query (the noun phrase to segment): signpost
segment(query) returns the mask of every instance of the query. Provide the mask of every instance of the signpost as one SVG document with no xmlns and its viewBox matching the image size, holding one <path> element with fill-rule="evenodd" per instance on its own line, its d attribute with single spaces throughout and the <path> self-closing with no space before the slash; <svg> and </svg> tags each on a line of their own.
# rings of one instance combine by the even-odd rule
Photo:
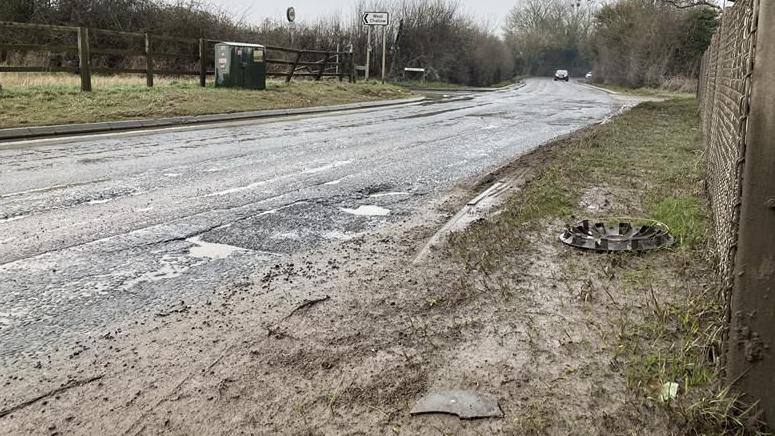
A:
<svg viewBox="0 0 775 436">
<path fill-rule="evenodd" d="M 364 25 L 368 26 L 367 43 L 365 78 L 367 80 L 369 79 L 371 52 L 371 32 L 373 26 L 379 26 L 383 27 L 382 38 L 382 59 L 381 78 L 383 83 L 385 82 L 386 64 L 386 39 L 387 27 L 390 23 L 389 12 L 365 12 L 362 17 L 362 21 Z"/>
<path fill-rule="evenodd" d="M 289 24 L 290 43 L 291 49 L 293 46 L 293 33 L 295 26 L 296 13 L 295 8 L 291 6 L 287 8 L 286 13 L 286 17 Z"/>
<path fill-rule="evenodd" d="M 363 24 L 371 26 L 385 26 L 389 25 L 389 13 L 385 12 L 365 12 L 362 18 Z"/>
</svg>

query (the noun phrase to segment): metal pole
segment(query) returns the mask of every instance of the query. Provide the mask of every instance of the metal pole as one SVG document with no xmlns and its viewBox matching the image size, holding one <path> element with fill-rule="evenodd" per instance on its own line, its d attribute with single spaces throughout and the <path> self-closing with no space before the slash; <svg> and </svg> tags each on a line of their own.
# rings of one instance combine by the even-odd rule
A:
<svg viewBox="0 0 775 436">
<path fill-rule="evenodd" d="M 383 84 L 385 83 L 386 73 L 386 40 L 387 26 L 382 26 L 383 30 L 382 35 L 382 53 L 381 76 L 381 80 Z"/>
<path fill-rule="evenodd" d="M 750 107 L 744 149 L 743 170 L 736 255 L 734 263 L 734 279 L 730 307 L 731 313 L 727 344 L 726 380 L 736 389 L 748 395 L 748 403 L 756 402 L 771 426 L 775 423 L 775 391 L 773 387 L 775 368 L 775 271 L 775 212 L 775 186 L 772 182 L 772 172 L 775 167 L 775 151 L 773 140 L 775 133 L 775 113 L 772 109 L 775 101 L 775 90 L 771 87 L 775 78 L 775 45 L 771 42 L 775 34 L 775 2 L 761 0 L 754 3 L 754 12 L 759 5 L 758 23 L 754 23 L 749 27 L 757 29 L 755 36 L 755 54 L 751 79 Z M 734 8 L 744 7 L 744 4 L 734 4 Z"/>
<path fill-rule="evenodd" d="M 371 43 L 371 30 L 372 26 L 370 25 L 368 26 L 367 37 L 367 48 L 366 55 L 365 76 L 365 80 L 369 80 L 370 66 Z"/>
</svg>

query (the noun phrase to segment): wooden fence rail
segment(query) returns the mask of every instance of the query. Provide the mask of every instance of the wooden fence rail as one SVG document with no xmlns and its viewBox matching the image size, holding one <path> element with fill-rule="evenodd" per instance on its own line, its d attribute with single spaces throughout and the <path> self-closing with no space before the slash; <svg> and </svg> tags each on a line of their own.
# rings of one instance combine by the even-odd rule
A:
<svg viewBox="0 0 775 436">
<path fill-rule="evenodd" d="M 98 29 L 0 21 L 0 30 L 34 30 L 38 36 L 44 31 L 73 39 L 77 42 L 71 45 L 58 43 L 45 44 L 38 41 L 18 43 L 0 42 L 0 52 L 39 52 L 77 55 L 78 67 L 50 66 L 0 65 L 0 72 L 68 72 L 81 75 L 81 91 L 92 91 L 91 78 L 93 73 L 124 74 L 145 74 L 147 87 L 153 87 L 155 75 L 182 75 L 199 76 L 201 87 L 206 86 L 207 76 L 214 76 L 214 47 L 220 40 L 183 38 L 172 36 Z M 336 77 L 341 81 L 346 77 L 351 83 L 356 80 L 354 55 L 352 51 L 307 50 L 273 46 L 265 46 L 266 52 L 267 76 L 282 77 L 289 83 L 294 77 L 311 77 L 318 81 L 323 77 Z M 91 61 L 94 56 L 136 57 L 144 59 L 144 68 L 106 67 L 96 65 Z M 138 43 L 138 48 L 101 47 L 93 41 L 106 36 L 122 38 Z M 198 66 L 190 69 L 170 68 L 159 68 L 161 58 L 170 61 L 176 66 L 182 64 Z M 177 51 L 163 51 L 159 46 L 164 43 L 180 44 Z"/>
</svg>

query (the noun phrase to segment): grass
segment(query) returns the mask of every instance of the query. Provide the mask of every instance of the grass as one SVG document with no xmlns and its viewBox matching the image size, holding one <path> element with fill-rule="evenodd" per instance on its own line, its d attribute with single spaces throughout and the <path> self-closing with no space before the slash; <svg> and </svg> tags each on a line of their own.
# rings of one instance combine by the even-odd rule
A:
<svg viewBox="0 0 775 436">
<path fill-rule="evenodd" d="M 725 316 L 722 294 L 714 278 L 714 261 L 707 254 L 711 249 L 708 237 L 709 212 L 702 188 L 702 170 L 696 99 L 680 98 L 661 102 L 644 103 L 607 124 L 581 132 L 549 146 L 547 162 L 519 194 L 510 200 L 498 216 L 450 238 L 450 250 L 471 276 L 507 292 L 510 284 L 497 277 L 518 276 L 520 267 L 512 261 L 527 252 L 538 252 L 525 235 L 542 233 L 557 222 L 572 222 L 589 213 L 580 204 L 583 194 L 591 188 L 602 187 L 619 195 L 611 214 L 658 220 L 669 226 L 678 243 L 672 249 L 644 256 L 621 254 L 600 258 L 575 256 L 563 262 L 567 275 L 576 277 L 588 270 L 603 270 L 610 289 L 626 290 L 616 297 L 607 295 L 620 308 L 609 333 L 615 343 L 616 354 L 611 360 L 623 362 L 626 381 L 633 395 L 645 404 L 661 404 L 672 425 L 683 433 L 704 434 L 759 434 L 762 426 L 723 385 L 720 379 L 719 355 Z M 680 387 L 678 400 L 662 403 L 658 399 L 662 384 L 675 381 Z M 641 303 L 627 302 L 626 291 L 646 302 L 646 307 Z"/>
<path fill-rule="evenodd" d="M 681 90 L 674 90 L 661 88 L 647 87 L 632 87 L 610 84 L 600 84 L 594 83 L 593 85 L 613 91 L 621 94 L 632 95 L 642 97 L 651 97 L 663 99 L 674 99 L 681 98 L 690 99 L 695 97 L 695 93 L 691 91 Z"/>
<path fill-rule="evenodd" d="M 211 86 L 200 88 L 197 81 L 189 79 L 159 78 L 155 87 L 147 89 L 143 77 L 123 76 L 94 76 L 92 93 L 79 92 L 77 76 L 65 74 L 28 74 L 0 73 L 0 128 L 109 121 L 131 119 L 235 112 L 268 109 L 308 107 L 410 97 L 412 92 L 400 87 L 372 82 L 353 84 L 331 81 L 296 81 L 289 84 L 278 81 L 269 81 L 265 91 L 218 88 Z"/>
</svg>

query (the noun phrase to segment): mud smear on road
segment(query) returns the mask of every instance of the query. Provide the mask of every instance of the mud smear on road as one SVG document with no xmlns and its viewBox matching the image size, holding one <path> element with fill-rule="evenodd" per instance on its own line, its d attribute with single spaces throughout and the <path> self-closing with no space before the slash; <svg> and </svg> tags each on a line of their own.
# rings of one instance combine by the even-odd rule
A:
<svg viewBox="0 0 775 436">
<path fill-rule="evenodd" d="M 0 410 L 77 377 L 100 377 L 99 382 L 83 384 L 1 418 L 6 432 L 37 432 L 143 434 L 178 432 L 230 434 L 245 429 L 274 434 L 382 433 L 391 428 L 410 435 L 434 429 L 449 433 L 567 432 L 599 425 L 618 426 L 614 421 L 627 418 L 626 387 L 610 358 L 612 345 L 606 333 L 611 327 L 608 311 L 617 309 L 601 290 L 586 285 L 586 278 L 569 276 L 571 269 L 583 270 L 589 261 L 551 242 L 558 222 L 544 222 L 540 231 L 530 234 L 526 250 L 508 260 L 523 271 L 518 277 L 493 277 L 483 281 L 469 281 L 471 272 L 456 260 L 454 244 L 436 251 L 420 265 L 411 265 L 412 258 L 449 214 L 441 214 L 394 224 L 378 234 L 363 235 L 290 257 L 231 286 L 220 289 L 200 308 L 181 301 L 161 316 L 138 320 L 136 324 L 97 334 L 72 358 L 41 363 L 25 377 L 6 380 Z M 474 389 L 496 395 L 506 419 L 462 421 L 453 416 L 408 416 L 415 399 L 435 389 Z M 475 189 L 462 189 L 438 209 L 452 212 L 493 180 L 530 168 L 537 169 L 554 158 L 556 144 L 527 155 L 483 179 Z M 288 215 L 265 215 L 279 220 L 292 219 L 293 211 Z M 503 293 L 499 281 L 509 281 L 509 293 Z M 379 185 L 373 192 L 389 189 Z"/>
</svg>

